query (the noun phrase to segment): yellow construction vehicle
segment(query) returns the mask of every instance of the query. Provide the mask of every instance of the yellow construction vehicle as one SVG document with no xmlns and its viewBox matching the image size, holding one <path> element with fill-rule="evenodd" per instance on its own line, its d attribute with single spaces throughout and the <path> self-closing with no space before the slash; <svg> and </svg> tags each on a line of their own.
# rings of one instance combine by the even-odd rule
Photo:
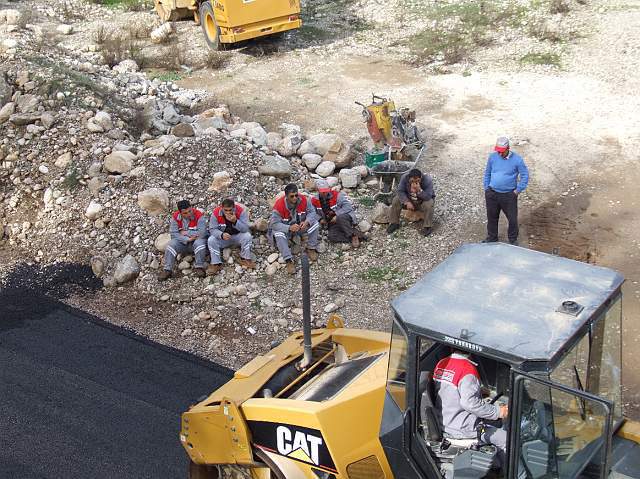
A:
<svg viewBox="0 0 640 479">
<path fill-rule="evenodd" d="M 162 21 L 174 21 L 182 18 L 193 17 L 196 23 L 201 24 L 208 46 L 217 51 L 224 45 L 299 28 L 302 24 L 300 16 L 300 0 L 155 0 L 155 8 Z"/>
<path fill-rule="evenodd" d="M 225 465 L 242 466 L 253 479 L 470 479 L 493 478 L 516 479 L 640 479 L 640 424 L 624 419 L 621 398 L 621 275 L 611 270 L 509 245 L 495 243 L 465 245 L 392 302 L 392 334 L 345 328 L 339 318 L 331 317 L 326 328 L 310 330 L 308 261 L 303 257 L 303 329 L 267 353 L 250 361 L 226 384 L 183 414 L 180 440 L 190 458 L 190 478 L 218 478 Z M 478 423 L 478 437 L 457 440 L 443 434 L 438 402 L 431 375 L 437 363 L 454 349 L 472 354 L 488 401 L 508 404 L 506 452 L 480 438 L 485 424 Z"/>
</svg>

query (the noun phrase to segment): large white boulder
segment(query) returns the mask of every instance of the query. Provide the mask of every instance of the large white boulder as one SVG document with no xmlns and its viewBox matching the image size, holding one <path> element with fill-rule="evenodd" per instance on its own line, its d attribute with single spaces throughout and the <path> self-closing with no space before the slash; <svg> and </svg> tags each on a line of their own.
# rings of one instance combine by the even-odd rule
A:
<svg viewBox="0 0 640 479">
<path fill-rule="evenodd" d="M 335 165 L 333 162 L 329 161 L 322 161 L 317 167 L 315 172 L 320 176 L 325 178 L 329 176 L 333 173 L 335 169 Z"/>
<path fill-rule="evenodd" d="M 133 167 L 133 161 L 137 156 L 128 151 L 115 151 L 105 157 L 103 168 L 104 171 L 111 174 L 121 174 L 128 173 Z"/>
</svg>

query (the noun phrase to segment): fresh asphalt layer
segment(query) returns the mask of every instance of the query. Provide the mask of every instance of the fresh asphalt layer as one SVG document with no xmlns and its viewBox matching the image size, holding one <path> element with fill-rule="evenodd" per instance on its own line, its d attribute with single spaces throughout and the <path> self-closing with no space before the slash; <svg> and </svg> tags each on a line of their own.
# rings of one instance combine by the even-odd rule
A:
<svg viewBox="0 0 640 479">
<path fill-rule="evenodd" d="M 211 392 L 231 377 L 230 370 L 183 352 L 157 344 L 60 303 L 56 298 L 68 293 L 70 281 L 90 290 L 95 280 L 80 269 L 52 272 L 23 268 L 0 289 L 0 479 L 61 478 L 185 478 L 188 460 L 179 442 L 180 414 L 200 397 Z M 49 274 L 53 281 L 42 281 Z"/>
</svg>

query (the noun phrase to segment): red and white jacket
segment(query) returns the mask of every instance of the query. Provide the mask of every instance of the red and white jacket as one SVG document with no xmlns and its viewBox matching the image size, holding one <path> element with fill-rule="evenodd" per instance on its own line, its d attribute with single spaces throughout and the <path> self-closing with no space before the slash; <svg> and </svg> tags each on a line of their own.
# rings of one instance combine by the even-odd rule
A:
<svg viewBox="0 0 640 479">
<path fill-rule="evenodd" d="M 226 228 L 227 227 L 222 206 L 218 206 L 213 211 L 209 223 L 209 234 L 213 237 L 220 239 Z M 249 218 L 247 210 L 245 206 L 235 202 L 235 215 L 237 220 L 234 226 L 238 233 L 243 233 L 248 232 L 250 228 L 249 223 Z"/>
<path fill-rule="evenodd" d="M 206 218 L 203 212 L 197 209 L 193 208 L 194 218 L 192 219 L 183 218 L 180 213 L 180 211 L 175 211 L 172 215 L 170 223 L 170 231 L 171 239 L 176 239 L 185 245 L 189 238 L 194 236 L 203 239 L 207 237 L 207 227 Z M 186 234 L 180 232 L 185 230 Z"/>
<path fill-rule="evenodd" d="M 433 376 L 437 392 L 436 407 L 441 411 L 443 432 L 451 438 L 476 438 L 477 434 L 475 429 L 478 418 L 496 420 L 499 416 L 499 405 L 489 404 L 483 401 L 481 393 L 481 382 L 475 363 L 471 361 L 467 355 L 454 352 L 452 355 L 439 361 L 436 366 Z"/>
</svg>

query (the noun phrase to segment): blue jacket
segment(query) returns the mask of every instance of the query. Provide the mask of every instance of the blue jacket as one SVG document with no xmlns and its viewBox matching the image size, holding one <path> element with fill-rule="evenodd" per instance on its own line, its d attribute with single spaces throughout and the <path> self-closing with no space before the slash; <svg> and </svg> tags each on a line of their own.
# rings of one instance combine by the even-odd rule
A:
<svg viewBox="0 0 640 479">
<path fill-rule="evenodd" d="M 489 187 L 495 191 L 501 193 L 515 191 L 519 193 L 527 188 L 529 176 L 528 170 L 521 156 L 511 150 L 506 158 L 502 158 L 499 153 L 494 152 L 489 155 L 484 175 L 484 188 L 486 191 Z"/>
</svg>

